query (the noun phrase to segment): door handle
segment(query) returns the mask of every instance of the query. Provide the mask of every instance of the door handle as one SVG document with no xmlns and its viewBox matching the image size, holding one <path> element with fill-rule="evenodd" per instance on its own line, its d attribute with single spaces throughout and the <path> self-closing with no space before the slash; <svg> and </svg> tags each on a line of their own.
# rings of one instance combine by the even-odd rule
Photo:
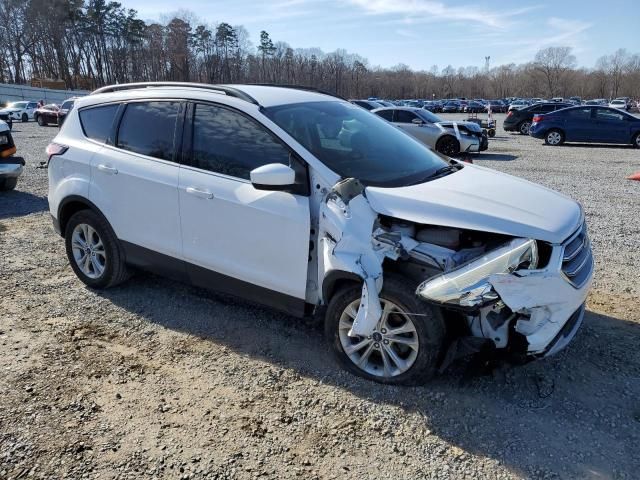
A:
<svg viewBox="0 0 640 480">
<path fill-rule="evenodd" d="M 103 164 L 100 164 L 96 167 L 101 171 L 110 174 L 114 174 L 114 175 L 118 173 L 118 171 L 116 168 L 108 166 Z"/>
<path fill-rule="evenodd" d="M 214 195 L 209 191 L 203 190 L 198 189 L 194 187 L 187 187 L 186 190 L 187 193 L 198 197 L 209 199 L 213 199 Z"/>
</svg>

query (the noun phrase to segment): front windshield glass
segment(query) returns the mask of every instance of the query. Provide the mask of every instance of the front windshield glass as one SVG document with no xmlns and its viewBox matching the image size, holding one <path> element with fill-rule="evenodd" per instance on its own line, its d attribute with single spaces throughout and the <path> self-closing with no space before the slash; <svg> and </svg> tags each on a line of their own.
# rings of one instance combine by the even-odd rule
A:
<svg viewBox="0 0 640 480">
<path fill-rule="evenodd" d="M 427 110 L 422 110 L 417 112 L 416 112 L 422 119 L 428 122 L 433 123 L 437 123 L 442 121 L 438 116 Z"/>
<path fill-rule="evenodd" d="M 349 103 L 328 101 L 285 105 L 263 109 L 263 113 L 295 139 L 328 167 L 343 178 L 354 177 L 369 186 L 394 187 L 420 183 L 448 164 L 438 155 L 419 142 L 381 118 Z"/>
<path fill-rule="evenodd" d="M 14 103 L 10 103 L 8 107 L 11 108 L 17 108 L 21 109 L 26 107 L 27 103 L 28 102 L 12 102 Z"/>
</svg>

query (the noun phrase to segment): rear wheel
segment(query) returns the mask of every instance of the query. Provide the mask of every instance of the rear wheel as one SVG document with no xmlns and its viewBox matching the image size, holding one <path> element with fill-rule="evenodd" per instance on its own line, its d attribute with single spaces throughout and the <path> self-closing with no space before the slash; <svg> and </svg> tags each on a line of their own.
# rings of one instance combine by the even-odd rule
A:
<svg viewBox="0 0 640 480">
<path fill-rule="evenodd" d="M 519 124 L 519 130 L 520 134 L 525 135 L 529 135 L 529 131 L 531 127 L 531 122 L 529 121 L 524 121 Z"/>
<path fill-rule="evenodd" d="M 456 155 L 460 153 L 460 145 L 457 139 L 449 135 L 448 135 L 439 139 L 436 145 L 436 151 L 448 156 L 452 156 Z"/>
<path fill-rule="evenodd" d="M 65 243 L 67 255 L 72 268 L 81 281 L 90 287 L 99 289 L 114 286 L 128 278 L 128 272 L 124 260 L 124 253 L 116 236 L 108 222 L 100 215 L 90 210 L 81 210 L 73 215 L 68 222 L 65 229 Z"/>
<path fill-rule="evenodd" d="M 325 334 L 335 356 L 343 367 L 354 374 L 380 383 L 404 385 L 422 383 L 434 375 L 443 349 L 445 328 L 442 317 L 438 309 L 418 300 L 414 291 L 398 278 L 390 277 L 385 279 L 380 298 L 383 314 L 373 333 L 366 337 L 347 335 L 352 326 L 360 304 L 362 289 L 361 284 L 354 284 L 341 289 L 332 297 L 327 310 L 325 322 Z"/>
<path fill-rule="evenodd" d="M 551 129 L 553 130 L 548 131 L 545 137 L 545 143 L 549 145 L 556 146 L 561 145 L 564 141 L 564 136 L 561 131 L 556 129 Z"/>
<path fill-rule="evenodd" d="M 4 179 L 0 179 L 0 190 L 4 191 L 13 190 L 17 185 L 18 178 L 6 178 Z"/>
</svg>

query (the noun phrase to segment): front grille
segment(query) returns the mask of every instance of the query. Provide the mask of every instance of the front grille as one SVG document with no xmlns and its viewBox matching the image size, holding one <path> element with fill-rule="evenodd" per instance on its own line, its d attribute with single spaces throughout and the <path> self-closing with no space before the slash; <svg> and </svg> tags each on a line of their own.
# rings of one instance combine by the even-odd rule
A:
<svg viewBox="0 0 640 480">
<path fill-rule="evenodd" d="M 564 243 L 563 248 L 562 271 L 568 280 L 574 287 L 578 288 L 582 287 L 589 278 L 593 268 L 593 260 L 590 242 L 587 232 L 586 223 L 583 223 L 579 230 L 575 233 Z"/>
</svg>

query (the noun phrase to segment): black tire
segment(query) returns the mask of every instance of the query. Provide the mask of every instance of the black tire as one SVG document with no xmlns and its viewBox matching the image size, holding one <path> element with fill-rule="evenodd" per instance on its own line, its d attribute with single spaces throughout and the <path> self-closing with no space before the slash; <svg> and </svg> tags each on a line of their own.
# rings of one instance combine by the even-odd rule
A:
<svg viewBox="0 0 640 480">
<path fill-rule="evenodd" d="M 518 126 L 518 130 L 521 135 L 529 135 L 529 130 L 531 127 L 531 122 L 529 121 L 522 121 Z"/>
<path fill-rule="evenodd" d="M 21 119 L 22 122 L 24 123 L 28 122 L 28 115 L 25 113 L 23 113 Z"/>
<path fill-rule="evenodd" d="M 38 115 L 36 118 L 36 120 L 39 126 L 46 126 L 47 124 L 44 119 L 41 115 Z"/>
<path fill-rule="evenodd" d="M 450 135 L 446 135 L 438 140 L 436 144 L 436 151 L 448 156 L 452 156 L 456 155 L 460 153 L 460 145 L 457 139 Z"/>
<path fill-rule="evenodd" d="M 438 364 L 442 356 L 445 336 L 445 330 L 443 318 L 439 309 L 420 301 L 417 297 L 414 289 L 409 287 L 406 281 L 389 275 L 384 280 L 383 288 L 379 298 L 384 301 L 389 301 L 400 307 L 405 311 L 419 314 L 411 317 L 418 339 L 418 352 L 412 365 L 405 371 L 395 376 L 388 377 L 373 375 L 356 366 L 345 352 L 340 339 L 339 329 L 340 319 L 347 306 L 361 298 L 362 290 L 361 284 L 351 284 L 337 291 L 330 300 L 325 317 L 325 336 L 334 356 L 342 367 L 356 375 L 380 383 L 398 385 L 414 385 L 424 383 L 436 373 Z"/>
<path fill-rule="evenodd" d="M 14 190 L 17 185 L 18 178 L 14 178 L 10 178 L 0 179 L 0 190 L 5 191 Z"/>
<path fill-rule="evenodd" d="M 640 149 L 640 132 L 639 132 L 635 134 L 632 140 L 632 145 L 636 148 Z"/>
<path fill-rule="evenodd" d="M 65 230 L 65 243 L 67 255 L 72 268 L 79 279 L 89 287 L 99 289 L 109 288 L 121 283 L 129 278 L 129 273 L 125 261 L 124 253 L 120 243 L 111 227 L 104 217 L 91 210 L 82 210 L 72 215 L 67 224 Z M 92 227 L 97 233 L 102 241 L 106 258 L 104 271 L 98 278 L 92 278 L 86 275 L 80 268 L 75 260 L 72 248 L 72 237 L 75 227 L 81 224 L 86 224 Z"/>
<path fill-rule="evenodd" d="M 558 146 L 564 144 L 564 135 L 562 131 L 558 129 L 551 129 L 545 133 L 545 144 L 553 146 Z"/>
<path fill-rule="evenodd" d="M 495 129 L 489 129 L 487 132 L 488 136 L 493 138 L 493 136 L 494 138 L 496 133 Z"/>
</svg>

